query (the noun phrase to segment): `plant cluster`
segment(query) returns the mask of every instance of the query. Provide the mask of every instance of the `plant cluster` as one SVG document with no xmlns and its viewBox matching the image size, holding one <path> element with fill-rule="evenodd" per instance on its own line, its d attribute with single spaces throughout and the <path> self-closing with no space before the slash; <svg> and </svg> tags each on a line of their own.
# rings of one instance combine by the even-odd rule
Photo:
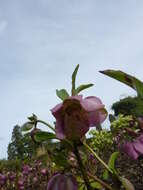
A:
<svg viewBox="0 0 143 190">
<path fill-rule="evenodd" d="M 121 151 L 125 153 L 133 159 L 137 159 L 143 155 L 143 117 L 134 117 L 134 115 L 119 115 L 118 117 L 110 116 L 111 124 L 110 130 L 102 130 L 101 124 L 104 122 L 108 115 L 105 106 L 102 102 L 101 99 L 95 96 L 89 96 L 84 98 L 81 92 L 86 89 L 93 86 L 93 84 L 83 84 L 77 87 L 76 84 L 76 78 L 79 67 L 78 64 L 72 75 L 72 85 L 71 94 L 66 91 L 66 89 L 56 90 L 56 94 L 60 98 L 61 102 L 52 108 L 51 112 L 55 119 L 54 126 L 40 119 L 34 114 L 28 118 L 28 120 L 21 128 L 22 131 L 28 133 L 34 143 L 45 148 L 45 151 L 39 151 L 40 156 L 44 157 L 46 154 L 47 163 L 47 167 L 42 168 L 37 162 L 33 162 L 29 165 L 23 165 L 21 172 L 12 173 L 10 174 L 3 171 L 0 175 L 0 184 L 3 189 L 7 188 L 20 189 L 29 189 L 64 190 L 119 190 L 135 190 L 133 184 L 116 169 L 116 161 Z M 100 72 L 124 83 L 137 91 L 138 97 L 143 98 L 143 83 L 139 80 L 121 71 L 108 70 Z M 107 149 L 115 146 L 116 144 L 119 151 L 113 151 L 109 157 L 108 163 L 103 159 L 102 153 Z M 39 123 L 47 126 L 52 132 L 43 131 L 39 129 Z M 89 133 L 92 135 L 91 139 L 87 139 L 86 135 L 94 126 L 97 130 L 93 130 Z M 102 166 L 103 170 L 102 174 L 98 176 L 98 163 Z M 46 142 L 50 140 L 50 146 L 46 146 Z M 10 178 L 11 175 L 12 181 Z"/>
</svg>

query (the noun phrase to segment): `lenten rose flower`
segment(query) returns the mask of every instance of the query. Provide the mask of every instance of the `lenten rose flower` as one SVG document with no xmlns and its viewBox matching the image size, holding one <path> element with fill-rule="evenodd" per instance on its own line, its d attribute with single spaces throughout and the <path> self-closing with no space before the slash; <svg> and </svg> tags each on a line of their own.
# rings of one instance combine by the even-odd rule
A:
<svg viewBox="0 0 143 190">
<path fill-rule="evenodd" d="M 143 132 L 141 135 L 132 142 L 126 142 L 122 145 L 119 146 L 121 150 L 122 151 L 132 158 L 132 159 L 136 160 L 140 155 L 143 155 Z"/>
<path fill-rule="evenodd" d="M 56 119 L 56 135 L 59 139 L 63 139 L 66 138 L 72 140 L 76 140 L 81 138 L 88 131 L 90 126 L 91 127 L 96 126 L 100 124 L 105 120 L 107 116 L 107 112 L 104 107 L 100 99 L 94 96 L 90 96 L 83 99 L 82 95 L 75 95 L 77 96 L 72 96 L 64 100 L 64 102 L 57 105 L 52 109 L 51 110 L 52 113 Z"/>
<path fill-rule="evenodd" d="M 58 190 L 56 189 L 61 190 L 78 190 L 78 185 L 76 180 L 75 177 L 68 173 L 67 174 L 63 174 L 57 173 L 59 174 L 56 174 L 50 179 L 48 183 L 47 190 Z"/>
</svg>

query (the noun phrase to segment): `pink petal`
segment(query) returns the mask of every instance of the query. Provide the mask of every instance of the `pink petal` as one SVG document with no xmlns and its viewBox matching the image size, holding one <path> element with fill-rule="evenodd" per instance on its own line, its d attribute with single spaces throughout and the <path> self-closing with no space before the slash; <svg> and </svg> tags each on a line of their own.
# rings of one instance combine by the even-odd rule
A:
<svg viewBox="0 0 143 190">
<path fill-rule="evenodd" d="M 83 96 L 81 95 L 74 95 L 76 96 L 72 96 L 67 99 L 75 99 L 81 101 Z"/>
<path fill-rule="evenodd" d="M 133 144 L 131 142 L 127 142 L 122 145 L 121 146 L 121 150 L 125 153 L 129 155 L 132 159 L 137 159 L 139 155 L 134 148 Z"/>
<path fill-rule="evenodd" d="M 98 98 L 94 96 L 91 96 L 87 97 L 81 101 L 81 104 L 84 109 L 88 112 L 94 111 L 104 108 L 104 106 L 99 98 Z"/>
<path fill-rule="evenodd" d="M 143 134 L 142 134 L 136 139 L 143 143 Z"/>
<path fill-rule="evenodd" d="M 56 121 L 56 125 L 55 129 L 57 138 L 61 139 L 61 140 L 65 138 L 64 129 L 64 124 L 61 118 L 58 118 Z"/>
<path fill-rule="evenodd" d="M 138 140 L 136 141 L 134 141 L 133 144 L 134 148 L 138 153 L 143 154 L 143 143 L 142 143 Z"/>
<path fill-rule="evenodd" d="M 103 109 L 96 111 L 92 112 L 88 112 L 88 116 L 90 127 L 96 126 L 100 124 L 106 119 L 107 115 L 107 111 L 104 109 Z"/>
<path fill-rule="evenodd" d="M 59 104 L 58 104 L 53 108 L 51 110 L 52 113 L 55 117 L 56 118 L 59 116 L 61 111 L 62 107 L 63 104 L 61 103 Z"/>
</svg>

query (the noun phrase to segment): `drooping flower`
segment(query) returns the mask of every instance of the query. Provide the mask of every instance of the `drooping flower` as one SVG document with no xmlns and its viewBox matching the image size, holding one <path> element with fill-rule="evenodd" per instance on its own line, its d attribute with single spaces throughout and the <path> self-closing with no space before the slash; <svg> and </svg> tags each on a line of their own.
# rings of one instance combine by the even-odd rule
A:
<svg viewBox="0 0 143 190">
<path fill-rule="evenodd" d="M 51 111 L 52 111 L 52 113 L 56 119 L 56 134 L 59 139 L 63 139 L 65 138 L 74 140 L 76 139 L 80 139 L 88 131 L 90 126 L 91 127 L 96 126 L 102 123 L 105 119 L 107 115 L 107 113 L 100 99 L 94 96 L 90 96 L 83 99 L 82 95 L 75 95 L 77 96 L 72 96 L 64 100 L 64 102 L 55 106 Z"/>
<path fill-rule="evenodd" d="M 61 190 L 78 190 L 78 185 L 76 180 L 75 177 L 68 173 L 67 174 L 63 174 L 57 173 L 59 174 L 56 174 L 50 179 L 48 183 L 47 190 L 58 190 L 56 189 Z"/>
<path fill-rule="evenodd" d="M 141 155 L 143 155 L 143 134 L 140 135 L 140 136 L 133 141 L 131 142 L 125 142 L 124 144 L 120 145 L 119 146 L 119 147 L 121 150 L 122 151 L 132 158 L 132 159 L 136 159 Z"/>
</svg>

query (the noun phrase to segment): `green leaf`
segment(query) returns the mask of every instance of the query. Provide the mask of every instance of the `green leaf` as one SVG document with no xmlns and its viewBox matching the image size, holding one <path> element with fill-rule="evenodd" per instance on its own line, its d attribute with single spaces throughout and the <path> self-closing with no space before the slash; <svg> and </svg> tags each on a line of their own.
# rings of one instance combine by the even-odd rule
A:
<svg viewBox="0 0 143 190">
<path fill-rule="evenodd" d="M 121 181 L 123 186 L 124 186 L 126 190 L 135 190 L 135 189 L 132 183 L 127 179 L 123 177 L 120 177 L 120 181 Z"/>
<path fill-rule="evenodd" d="M 115 163 L 119 155 L 119 152 L 116 152 L 112 153 L 109 160 L 108 165 L 113 171 L 116 171 L 115 167 Z"/>
<path fill-rule="evenodd" d="M 113 174 L 117 174 L 117 172 L 115 168 L 115 163 L 119 155 L 119 152 L 115 152 L 113 153 L 112 153 L 108 162 L 108 165 L 110 169 L 115 173 Z M 106 180 L 109 178 L 109 173 L 106 169 L 103 174 L 103 179 Z"/>
<path fill-rule="evenodd" d="M 143 97 L 143 82 L 133 76 L 130 75 L 126 73 L 119 70 L 103 70 L 105 71 L 100 71 L 100 73 L 104 74 L 121 82 L 129 86 L 135 90 L 137 91 L 138 96 L 139 96 Z"/>
<path fill-rule="evenodd" d="M 109 114 L 109 119 L 110 123 L 111 123 L 116 120 L 115 116 L 111 114 Z"/>
<path fill-rule="evenodd" d="M 78 64 L 75 69 L 72 75 L 72 95 L 74 95 L 76 86 L 75 84 L 76 80 L 76 76 L 79 68 L 79 64 Z"/>
<path fill-rule="evenodd" d="M 56 135 L 53 133 L 43 131 L 40 131 L 36 132 L 36 134 L 34 136 L 35 141 L 40 142 L 41 142 L 53 139 L 57 139 Z"/>
<path fill-rule="evenodd" d="M 80 85 L 76 90 L 75 88 L 75 94 L 77 94 L 83 90 L 84 90 L 93 86 L 95 84 L 82 84 L 84 85 Z"/>
<path fill-rule="evenodd" d="M 25 132 L 31 130 L 33 128 L 34 124 L 33 122 L 27 122 L 23 124 L 21 128 L 21 131 Z"/>
<path fill-rule="evenodd" d="M 64 100 L 68 98 L 69 96 L 68 92 L 64 89 L 60 89 L 62 90 L 56 90 L 56 93 L 59 98 L 64 101 Z"/>
<path fill-rule="evenodd" d="M 104 189 L 103 188 L 103 187 L 100 183 L 96 182 L 92 182 L 90 183 L 92 188 L 100 190 Z"/>
</svg>

